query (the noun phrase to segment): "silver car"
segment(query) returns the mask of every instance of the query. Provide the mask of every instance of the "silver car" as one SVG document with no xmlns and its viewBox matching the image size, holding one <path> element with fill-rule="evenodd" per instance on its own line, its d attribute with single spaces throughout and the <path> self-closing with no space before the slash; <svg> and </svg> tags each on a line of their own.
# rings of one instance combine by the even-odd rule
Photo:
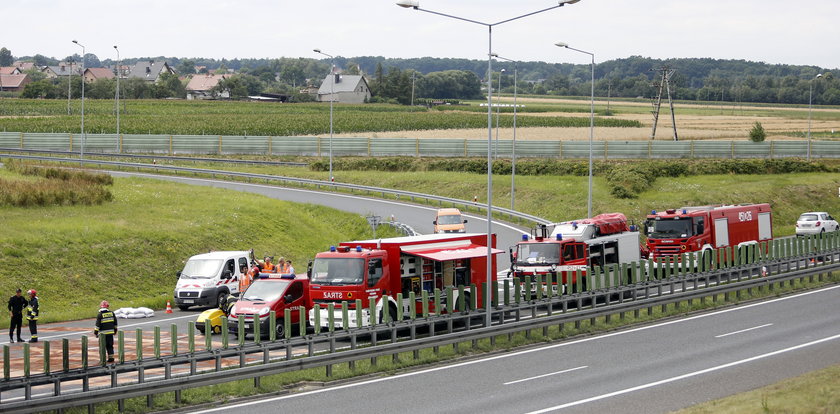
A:
<svg viewBox="0 0 840 414">
<path fill-rule="evenodd" d="M 796 223 L 796 235 L 808 235 L 836 231 L 840 230 L 840 224 L 826 212 L 808 212 L 800 215 Z"/>
</svg>

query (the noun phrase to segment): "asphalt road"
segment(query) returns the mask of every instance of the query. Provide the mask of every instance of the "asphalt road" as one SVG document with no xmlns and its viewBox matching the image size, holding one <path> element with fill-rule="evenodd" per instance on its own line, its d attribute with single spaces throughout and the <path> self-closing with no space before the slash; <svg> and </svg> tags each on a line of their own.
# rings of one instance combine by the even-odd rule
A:
<svg viewBox="0 0 840 414">
<path fill-rule="evenodd" d="M 262 413 L 316 411 L 320 412 L 417 413 L 442 412 L 529 413 L 559 412 L 568 413 L 663 413 L 760 387 L 807 372 L 840 363 L 840 315 L 836 311 L 840 285 L 773 300 L 578 340 L 485 357 L 470 361 L 233 405 L 199 412 Z"/>
</svg>

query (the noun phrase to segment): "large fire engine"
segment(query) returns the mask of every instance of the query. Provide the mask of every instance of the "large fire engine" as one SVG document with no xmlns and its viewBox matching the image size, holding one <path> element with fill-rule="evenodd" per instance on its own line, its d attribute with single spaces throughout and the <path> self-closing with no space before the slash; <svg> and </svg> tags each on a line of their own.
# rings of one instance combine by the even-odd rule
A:
<svg viewBox="0 0 840 414">
<path fill-rule="evenodd" d="M 717 205 L 686 207 L 658 212 L 653 210 L 647 217 L 645 232 L 648 238 L 647 245 L 653 259 L 685 253 L 696 252 L 700 254 L 719 248 L 731 246 L 742 246 L 772 239 L 771 209 L 769 204 L 744 204 L 742 205 Z"/>
<path fill-rule="evenodd" d="M 577 284 L 576 275 L 579 269 L 585 277 L 589 267 L 599 266 L 604 269 L 611 264 L 627 264 L 640 261 L 641 254 L 639 238 L 639 233 L 630 227 L 625 216 L 620 213 L 610 213 L 596 216 L 592 218 L 553 224 L 553 230 L 549 233 L 550 226 L 539 226 L 534 231 L 533 238 L 523 234 L 523 240 L 511 249 L 511 275 L 519 280 L 540 275 L 562 275 L 562 285 Z"/>
<path fill-rule="evenodd" d="M 486 234 L 435 234 L 360 241 L 344 242 L 316 255 L 308 270 L 310 281 L 309 321 L 315 324 L 315 304 L 320 306 L 320 325 L 328 326 L 329 304 L 334 304 L 333 318 L 335 326 L 342 326 L 343 320 L 342 303 L 348 303 L 348 327 L 356 327 L 356 300 L 360 298 L 363 309 L 362 326 L 370 324 L 372 315 L 377 323 L 382 321 L 385 305 L 392 318 L 397 315 L 397 307 L 401 306 L 406 316 L 410 309 L 409 294 L 414 291 L 416 299 L 415 313 L 422 313 L 422 292 L 426 291 L 432 299 L 435 289 L 443 291 L 448 287 L 466 286 L 464 303 L 469 303 L 473 294 L 478 303 L 482 303 L 482 293 L 480 288 L 473 292 L 469 285 L 481 286 L 486 280 L 488 247 Z M 495 249 L 495 234 L 491 242 L 492 260 L 490 264 L 492 279 L 496 277 L 496 262 L 495 255 L 503 251 Z M 430 298 L 429 310 L 436 312 L 437 308 Z M 398 292 L 403 294 L 403 304 L 396 301 Z M 375 299 L 375 309 L 370 309 L 370 298 Z M 455 302 L 458 293 L 454 290 Z"/>
</svg>

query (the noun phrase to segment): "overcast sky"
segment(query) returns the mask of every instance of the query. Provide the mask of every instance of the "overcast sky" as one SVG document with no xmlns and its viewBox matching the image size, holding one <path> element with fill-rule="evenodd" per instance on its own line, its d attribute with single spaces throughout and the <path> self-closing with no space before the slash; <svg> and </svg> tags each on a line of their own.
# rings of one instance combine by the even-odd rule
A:
<svg viewBox="0 0 840 414">
<path fill-rule="evenodd" d="M 118 45 L 122 57 L 172 56 L 176 57 L 247 58 L 303 57 L 322 58 L 311 50 L 318 47 L 326 53 L 343 56 L 381 56 L 393 58 L 436 57 L 487 59 L 488 27 L 396 6 L 394 0 L 339 1 L 335 0 L 292 1 L 284 0 L 211 0 L 193 1 L 151 0 L 137 1 L 1 0 L 0 5 L 0 46 L 10 49 L 15 57 L 39 54 L 60 59 L 82 50 L 70 41 L 75 39 L 102 60 L 116 57 L 113 45 Z M 595 53 L 596 62 L 636 55 L 661 59 L 703 57 L 840 68 L 840 25 L 835 21 L 840 15 L 840 0 L 585 0 L 493 27 L 493 52 L 513 60 L 580 63 L 589 63 L 588 56 L 553 46 L 558 41 Z M 492 24 L 558 4 L 554 0 L 420 0 L 422 8 Z"/>
</svg>

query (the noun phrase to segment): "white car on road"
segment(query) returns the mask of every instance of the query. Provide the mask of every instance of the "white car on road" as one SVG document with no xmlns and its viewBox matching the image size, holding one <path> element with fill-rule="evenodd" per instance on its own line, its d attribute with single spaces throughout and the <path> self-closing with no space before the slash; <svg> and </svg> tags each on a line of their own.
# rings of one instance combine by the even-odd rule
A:
<svg viewBox="0 0 840 414">
<path fill-rule="evenodd" d="M 796 235 L 809 235 L 840 230 L 840 224 L 826 212 L 808 212 L 800 215 L 796 223 Z"/>
</svg>

